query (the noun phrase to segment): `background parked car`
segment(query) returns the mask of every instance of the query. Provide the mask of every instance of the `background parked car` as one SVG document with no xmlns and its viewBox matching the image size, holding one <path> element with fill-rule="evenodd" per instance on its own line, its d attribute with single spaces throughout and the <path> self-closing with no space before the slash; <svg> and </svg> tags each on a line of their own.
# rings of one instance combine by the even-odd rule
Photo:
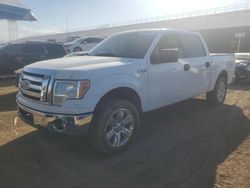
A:
<svg viewBox="0 0 250 188">
<path fill-rule="evenodd" d="M 235 76 L 236 82 L 250 82 L 250 53 L 238 53 L 236 54 L 235 55 L 236 59 Z"/>
<path fill-rule="evenodd" d="M 84 56 L 88 55 L 88 51 L 80 51 L 78 52 L 73 52 L 66 55 L 63 57 L 71 57 L 80 56 Z"/>
<path fill-rule="evenodd" d="M 64 57 L 67 53 L 63 46 L 63 45 L 55 43 L 47 42 L 24 42 L 26 43 L 13 44 L 9 44 L 0 49 L 0 75 L 13 75 L 15 71 L 27 65 L 37 61 L 45 60 Z"/>
<path fill-rule="evenodd" d="M 66 38 L 66 42 L 71 42 L 77 39 L 82 38 L 78 36 L 70 36 Z"/>
<path fill-rule="evenodd" d="M 88 51 L 94 47 L 104 39 L 102 38 L 98 38 L 94 37 L 88 38 L 84 37 L 86 38 L 80 38 L 75 40 L 71 42 L 65 43 L 64 46 L 70 54 L 72 52 L 83 51 Z"/>
</svg>

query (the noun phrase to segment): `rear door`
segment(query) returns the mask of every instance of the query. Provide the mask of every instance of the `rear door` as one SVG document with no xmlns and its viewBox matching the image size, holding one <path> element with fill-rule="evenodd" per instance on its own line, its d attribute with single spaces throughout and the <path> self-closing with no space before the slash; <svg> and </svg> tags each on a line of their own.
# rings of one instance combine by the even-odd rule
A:
<svg viewBox="0 0 250 188">
<path fill-rule="evenodd" d="M 210 58 L 207 54 L 201 39 L 199 35 L 198 34 L 190 33 L 183 33 L 185 34 L 180 34 L 180 35 L 183 45 L 185 53 L 185 60 L 186 62 L 189 66 L 188 70 L 186 70 L 186 76 L 189 83 L 187 83 L 188 85 L 191 90 L 192 88 L 191 93 L 193 96 L 206 92 L 209 86 L 210 80 L 210 76 L 211 62 Z"/>
</svg>

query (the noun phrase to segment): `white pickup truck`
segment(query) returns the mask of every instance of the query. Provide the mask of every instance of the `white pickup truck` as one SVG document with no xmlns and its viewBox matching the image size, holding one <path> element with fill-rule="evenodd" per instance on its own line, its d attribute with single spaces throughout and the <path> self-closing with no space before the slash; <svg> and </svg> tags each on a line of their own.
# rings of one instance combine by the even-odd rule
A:
<svg viewBox="0 0 250 188">
<path fill-rule="evenodd" d="M 106 39 L 93 49 L 85 56 L 63 58 L 38 62 L 25 67 L 19 82 L 19 91 L 17 95 L 18 114 L 21 119 L 36 127 L 45 128 L 58 133 L 69 134 L 87 132 L 90 141 L 97 150 L 110 155 L 124 150 L 135 139 L 139 129 L 139 117 L 141 113 L 159 108 L 206 93 L 208 102 L 215 105 L 223 104 L 225 98 L 228 84 L 232 82 L 235 69 L 234 55 L 210 55 L 207 47 L 203 39 L 198 33 L 185 31 L 164 29 L 146 30 L 130 31 L 116 34 Z"/>
</svg>

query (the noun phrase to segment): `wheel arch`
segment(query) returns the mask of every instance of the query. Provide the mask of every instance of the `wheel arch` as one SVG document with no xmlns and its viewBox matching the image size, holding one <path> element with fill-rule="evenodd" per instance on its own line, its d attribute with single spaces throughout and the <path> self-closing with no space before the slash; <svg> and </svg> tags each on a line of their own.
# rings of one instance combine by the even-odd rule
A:
<svg viewBox="0 0 250 188">
<path fill-rule="evenodd" d="M 219 71 L 221 72 L 219 73 L 215 75 L 214 74 L 215 79 L 211 79 L 210 88 L 209 86 L 209 91 L 215 90 L 214 89 L 218 80 L 221 76 L 225 77 L 228 83 L 228 72 L 225 70 L 221 70 L 223 71 Z"/>
<path fill-rule="evenodd" d="M 227 81 L 228 79 L 228 72 L 226 70 L 222 70 L 224 71 L 221 71 L 217 78 L 218 81 L 219 77 L 225 77 Z"/>
<path fill-rule="evenodd" d="M 116 99 L 122 99 L 131 102 L 133 104 L 134 104 L 140 114 L 142 111 L 142 102 L 140 97 L 138 93 L 133 89 L 129 87 L 117 87 L 107 92 L 101 97 L 96 106 L 94 110 L 95 113 L 96 111 L 100 105 L 106 101 L 111 98 Z"/>
</svg>

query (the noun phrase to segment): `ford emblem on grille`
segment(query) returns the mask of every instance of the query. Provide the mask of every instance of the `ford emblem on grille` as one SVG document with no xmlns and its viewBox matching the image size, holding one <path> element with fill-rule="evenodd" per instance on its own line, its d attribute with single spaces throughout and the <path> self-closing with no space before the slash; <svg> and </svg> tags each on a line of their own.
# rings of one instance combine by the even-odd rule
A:
<svg viewBox="0 0 250 188">
<path fill-rule="evenodd" d="M 22 88 L 26 90 L 28 90 L 30 85 L 30 81 L 29 80 L 26 80 L 22 81 Z"/>
</svg>

